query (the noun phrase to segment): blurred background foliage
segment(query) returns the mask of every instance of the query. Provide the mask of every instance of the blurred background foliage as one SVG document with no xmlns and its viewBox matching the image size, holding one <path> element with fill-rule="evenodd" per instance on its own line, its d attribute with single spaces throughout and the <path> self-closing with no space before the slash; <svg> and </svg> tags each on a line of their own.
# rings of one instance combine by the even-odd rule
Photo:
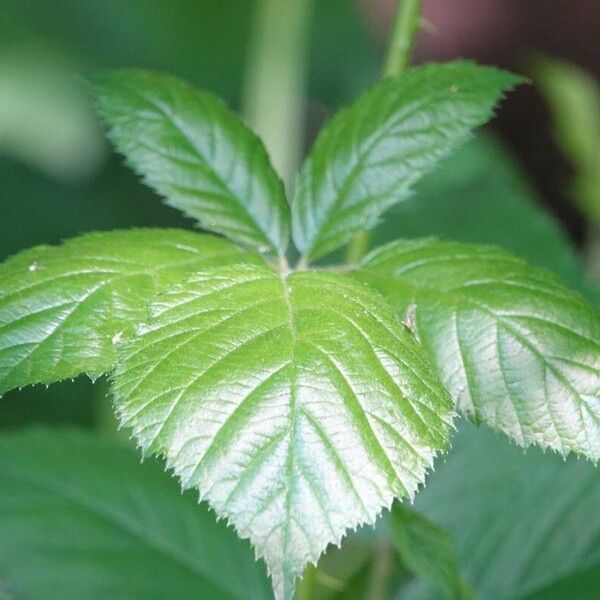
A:
<svg viewBox="0 0 600 600">
<path fill-rule="evenodd" d="M 417 45 L 417 61 L 471 57 L 528 74 L 533 84 L 514 93 L 491 128 L 464 147 L 419 185 L 413 197 L 390 211 L 373 236 L 372 245 L 396 238 L 432 235 L 465 241 L 498 244 L 554 271 L 597 303 L 600 277 L 600 47 L 600 8 L 596 0 L 425 0 L 426 25 Z M 134 66 L 169 71 L 222 96 L 240 110 L 255 1 L 247 0 L 110 0 L 82 2 L 78 0 L 0 0 L 0 260 L 33 244 L 53 243 L 82 232 L 136 226 L 192 226 L 191 222 L 161 204 L 109 150 L 80 76 L 101 68 Z M 456 540 L 460 565 L 467 579 L 481 598 L 597 598 L 600 587 L 600 522 L 596 514 L 600 491 L 594 465 L 561 460 L 534 450 L 523 453 L 489 432 L 464 425 L 452 451 L 417 502 L 417 507 L 445 527 Z M 377 78 L 394 3 L 387 0 L 314 0 L 308 43 L 305 148 L 311 143 L 323 121 Z M 38 424 L 114 431 L 104 380 L 94 385 L 84 378 L 43 389 L 29 388 L 7 394 L 0 404 L 0 428 L 6 432 Z M 358 581 L 372 557 L 372 536 L 357 534 L 347 543 L 352 573 L 337 574 L 335 554 L 327 560 L 338 577 L 355 583 L 336 589 L 323 570 L 322 597 L 362 597 Z M 406 583 L 406 569 L 395 567 L 393 579 L 401 598 L 432 598 L 432 589 Z M 384 521 L 376 538 L 389 527 Z"/>
</svg>

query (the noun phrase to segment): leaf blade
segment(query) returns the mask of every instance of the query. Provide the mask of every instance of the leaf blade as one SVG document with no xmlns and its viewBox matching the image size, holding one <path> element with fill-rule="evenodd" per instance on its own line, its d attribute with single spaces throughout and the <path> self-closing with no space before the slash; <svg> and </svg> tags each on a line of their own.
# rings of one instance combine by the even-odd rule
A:
<svg viewBox="0 0 600 600">
<path fill-rule="evenodd" d="M 260 259 L 219 238 L 173 229 L 138 229 L 89 234 L 72 239 L 59 246 L 41 246 L 27 250 L 0 264 L 0 394 L 14 388 L 37 383 L 48 384 L 85 373 L 95 378 L 113 367 L 115 350 L 130 329 L 145 318 L 147 303 L 165 287 L 206 265 Z"/>
<path fill-rule="evenodd" d="M 496 600 L 545 598 L 544 592 L 558 583 L 558 591 L 567 591 L 561 584 L 572 585 L 564 597 L 575 597 L 590 600 L 597 595 L 598 577 L 593 577 L 600 565 L 600 549 L 597 542 L 600 525 L 596 517 L 600 491 L 597 467 L 571 456 L 565 460 L 532 447 L 524 452 L 488 430 L 483 430 L 468 423 L 463 423 L 445 462 L 438 466 L 435 477 L 417 499 L 416 508 L 441 525 L 455 537 L 461 564 L 469 581 L 473 583 L 478 598 Z M 431 598 L 428 590 L 417 590 L 407 596 L 411 600 Z M 592 585 L 584 586 L 587 575 Z"/>
<path fill-rule="evenodd" d="M 541 208 L 541 200 L 517 165 L 517 159 L 493 137 L 479 133 L 475 138 L 456 151 L 435 170 L 417 184 L 414 196 L 390 209 L 385 219 L 372 234 L 372 248 L 400 239 L 411 239 L 430 236 L 467 243 L 496 245 L 524 258 L 535 266 L 543 267 L 555 272 L 571 286 L 580 290 L 583 278 L 581 260 L 566 234 L 552 217 Z"/>
<path fill-rule="evenodd" d="M 480 67 L 468 62 L 456 62 L 445 65 L 432 64 L 412 69 L 397 78 L 384 80 L 365 94 L 351 107 L 339 113 L 325 126 L 301 172 L 292 209 L 293 240 L 302 253 L 312 259 L 325 255 L 348 240 L 355 231 L 374 227 L 379 217 L 386 209 L 409 196 L 413 184 L 436 165 L 438 161 L 467 139 L 472 129 L 488 120 L 503 91 L 522 81 L 517 76 L 487 67 Z"/>
<path fill-rule="evenodd" d="M 419 336 L 447 388 L 464 414 L 500 430 L 523 446 L 535 443 L 565 454 L 572 451 L 596 460 L 600 459 L 600 319 L 596 310 L 577 294 L 568 290 L 549 272 L 531 267 L 525 262 L 498 248 L 426 239 L 393 243 L 372 253 L 364 262 L 365 268 L 356 275 L 381 291 L 402 314 L 411 312 Z"/>
<path fill-rule="evenodd" d="M 203 598 L 241 600 L 249 596 L 266 600 L 272 597 L 264 568 L 256 562 L 248 544 L 240 540 L 203 505 L 199 506 L 193 494 L 181 495 L 178 487 L 155 461 L 148 461 L 140 465 L 137 452 L 117 439 L 82 432 L 37 429 L 5 435 L 0 442 L 0 471 L 3 481 L 0 491 L 0 531 L 4 542 L 0 551 L 0 564 L 7 591 L 17 597 L 42 598 L 95 598 L 116 597 L 133 600 L 142 597 L 196 597 L 200 592 Z"/>
<path fill-rule="evenodd" d="M 130 427 L 143 450 L 162 453 L 186 487 L 196 487 L 214 509 L 233 523 L 241 537 L 249 537 L 260 556 L 266 559 L 278 598 L 291 598 L 295 579 L 308 562 L 315 562 L 328 543 L 338 543 L 348 527 L 373 521 L 383 507 L 390 504 L 394 496 L 412 495 L 430 465 L 436 451 L 446 444 L 451 414 L 448 398 L 431 373 L 418 345 L 396 320 L 378 295 L 342 276 L 324 273 L 296 273 L 285 279 L 267 269 L 251 265 L 235 268 L 211 269 L 170 290 L 153 305 L 146 332 L 124 349 L 114 376 L 113 389 L 121 424 Z"/>
<path fill-rule="evenodd" d="M 122 70 L 96 76 L 92 81 L 96 89 L 99 112 L 110 128 L 110 138 L 120 153 L 149 186 L 165 199 L 166 203 L 198 221 L 203 228 L 220 233 L 241 244 L 266 252 L 284 254 L 289 236 L 289 210 L 282 184 L 272 167 L 263 144 L 219 98 L 207 92 L 196 90 L 178 78 L 139 70 Z"/>
</svg>

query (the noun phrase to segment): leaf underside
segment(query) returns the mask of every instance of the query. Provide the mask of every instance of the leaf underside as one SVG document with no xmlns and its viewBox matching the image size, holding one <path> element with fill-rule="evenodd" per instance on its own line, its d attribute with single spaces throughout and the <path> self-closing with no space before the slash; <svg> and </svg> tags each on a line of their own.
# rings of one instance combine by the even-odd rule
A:
<svg viewBox="0 0 600 600">
<path fill-rule="evenodd" d="M 83 235 L 58 246 L 40 246 L 25 251 L 0 264 L 0 394 L 14 388 L 37 383 L 51 383 L 85 373 L 94 378 L 110 370 L 115 365 L 116 349 L 132 331 L 135 325 L 146 318 L 148 302 L 166 287 L 207 266 L 248 261 L 261 261 L 260 257 L 244 252 L 229 242 L 212 236 L 171 229 L 135 229 Z"/>
<path fill-rule="evenodd" d="M 451 401 L 430 370 L 420 347 L 395 317 L 383 299 L 363 285 L 332 273 L 300 272 L 284 278 L 265 267 L 248 265 L 209 269 L 170 289 L 151 305 L 150 319 L 137 338 L 123 348 L 112 383 L 120 423 L 131 428 L 143 451 L 163 454 L 186 488 L 195 486 L 220 516 L 228 518 L 242 538 L 248 536 L 269 568 L 277 598 L 291 598 L 295 579 L 308 562 L 315 562 L 329 543 L 338 544 L 346 530 L 361 523 L 372 523 L 383 507 L 389 507 L 395 497 L 412 496 L 428 470 L 437 451 L 446 447 L 451 421 Z"/>
<path fill-rule="evenodd" d="M 338 113 L 322 130 L 300 174 L 292 210 L 293 239 L 300 252 L 312 259 L 325 255 L 344 243 L 357 231 L 374 227 L 382 213 L 394 204 L 408 197 L 414 184 L 455 148 L 467 139 L 472 129 L 486 122 L 492 115 L 493 109 L 504 91 L 516 85 L 522 79 L 509 73 L 467 62 L 432 64 L 408 70 L 399 77 L 384 80 L 365 94 L 351 107 Z"/>
<path fill-rule="evenodd" d="M 282 254 L 287 247 L 289 235 L 289 210 L 282 183 L 270 164 L 268 155 L 260 139 L 215 95 L 195 89 L 178 78 L 140 70 L 121 70 L 97 76 L 92 80 L 97 92 L 99 112 L 110 128 L 110 139 L 132 168 L 171 206 L 196 219 L 203 228 L 220 233 L 243 245 L 274 254 Z"/>
<path fill-rule="evenodd" d="M 524 446 L 535 443 L 562 453 L 576 452 L 596 461 L 600 458 L 600 317 L 597 311 L 577 294 L 568 290 L 551 273 L 535 268 L 501 249 L 427 239 L 392 243 L 372 253 L 355 276 L 381 291 L 400 314 L 407 314 L 414 323 L 420 340 L 434 363 L 443 382 L 465 415 L 502 431 Z"/>
</svg>

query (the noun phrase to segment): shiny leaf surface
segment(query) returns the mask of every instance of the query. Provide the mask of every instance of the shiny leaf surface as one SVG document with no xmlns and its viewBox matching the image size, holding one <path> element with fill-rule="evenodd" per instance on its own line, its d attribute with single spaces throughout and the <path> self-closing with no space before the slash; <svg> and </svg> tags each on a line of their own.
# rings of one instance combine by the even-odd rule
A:
<svg viewBox="0 0 600 600">
<path fill-rule="evenodd" d="M 348 240 L 357 230 L 373 228 L 382 213 L 394 204 L 408 197 L 414 184 L 457 146 L 466 140 L 473 128 L 487 121 L 503 92 L 521 80 L 515 75 L 465 62 L 456 62 L 444 65 L 433 64 L 411 69 L 396 78 L 388 79 L 376 85 L 349 108 L 339 113 L 325 126 L 301 172 L 293 205 L 293 238 L 298 249 L 309 258 L 317 258 L 328 253 Z"/>
<path fill-rule="evenodd" d="M 289 233 L 289 211 L 282 183 L 271 166 L 263 144 L 223 102 L 212 94 L 197 90 L 177 78 L 138 70 L 124 70 L 97 76 L 93 81 L 97 91 L 99 112 L 110 128 L 110 138 L 132 167 L 148 184 L 164 198 L 166 203 L 198 221 L 203 228 L 220 233 L 239 243 L 267 252 L 282 254 L 286 250 Z"/>
<path fill-rule="evenodd" d="M 149 322 L 141 329 L 139 336 L 123 348 L 114 376 L 113 389 L 121 423 L 131 428 L 143 451 L 163 454 L 186 488 L 194 486 L 218 513 L 233 523 L 241 537 L 249 537 L 260 556 L 266 560 L 278 599 L 292 597 L 294 581 L 308 562 L 315 562 L 330 542 L 337 545 L 348 528 L 371 522 L 396 497 L 413 496 L 436 455 L 447 443 L 451 419 L 451 401 L 431 371 L 420 346 L 387 306 L 383 298 L 363 285 L 334 273 L 298 272 L 283 278 L 264 266 L 240 265 L 205 270 L 160 296 L 151 306 Z"/>
<path fill-rule="evenodd" d="M 497 245 L 525 259 L 535 266 L 544 267 L 554 271 L 570 285 L 580 288 L 583 278 L 581 258 L 559 223 L 542 208 L 542 199 L 528 181 L 516 160 L 498 140 L 480 133 L 477 137 L 460 148 L 415 186 L 415 194 L 406 201 L 393 207 L 371 236 L 373 248 L 403 238 L 409 239 L 432 236 L 468 243 Z"/>
<path fill-rule="evenodd" d="M 597 311 L 577 294 L 568 290 L 549 272 L 531 267 L 524 261 L 493 247 L 429 240 L 395 242 L 378 250 L 365 259 L 364 269 L 356 275 L 383 292 L 398 312 L 411 321 L 445 385 L 465 415 L 503 431 L 521 445 L 538 444 L 565 454 L 572 451 L 596 460 L 600 459 L 600 317 Z"/>
<path fill-rule="evenodd" d="M 260 261 L 259 257 L 244 252 L 227 241 L 212 236 L 171 229 L 138 229 L 89 234 L 70 240 L 59 246 L 40 246 L 21 252 L 0 265 L 0 394 L 10 389 L 36 383 L 49 383 L 86 373 L 94 378 L 111 369 L 115 359 L 115 350 L 131 332 L 133 326 L 146 317 L 148 302 L 168 285 L 180 280 L 191 272 L 207 266 L 250 260 Z"/>
</svg>

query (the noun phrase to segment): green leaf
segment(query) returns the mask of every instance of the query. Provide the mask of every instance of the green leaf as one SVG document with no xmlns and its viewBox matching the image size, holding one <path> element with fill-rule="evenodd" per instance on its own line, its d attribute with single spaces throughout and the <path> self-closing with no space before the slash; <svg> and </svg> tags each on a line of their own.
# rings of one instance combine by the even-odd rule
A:
<svg viewBox="0 0 600 600">
<path fill-rule="evenodd" d="M 139 336 L 123 348 L 113 379 L 116 408 L 122 424 L 129 427 L 144 451 L 162 454 L 186 487 L 198 487 L 201 497 L 235 526 L 240 536 L 250 538 L 260 556 L 266 560 L 278 598 L 291 598 L 294 581 L 308 562 L 315 562 L 329 543 L 338 544 L 348 528 L 371 522 L 395 497 L 412 496 L 423 481 L 437 451 L 446 447 L 451 421 L 451 400 L 431 372 L 422 350 L 377 293 L 337 273 L 297 272 L 285 278 L 263 266 L 240 265 L 209 269 L 170 289 L 151 305 L 149 322 L 140 330 Z"/>
<path fill-rule="evenodd" d="M 405 566 L 426 582 L 441 592 L 443 597 L 452 600 L 470 600 L 474 598 L 473 593 L 462 579 L 459 570 L 454 540 L 448 533 L 420 514 L 400 504 L 396 504 L 391 512 L 390 521 L 391 538 Z"/>
<path fill-rule="evenodd" d="M 446 460 L 438 466 L 426 489 L 417 497 L 416 508 L 448 531 L 457 541 L 459 560 L 465 576 L 473 584 L 478 598 L 489 600 L 546 599 L 552 598 L 586 600 L 596 600 L 600 586 L 600 558 L 598 506 L 600 502 L 600 480 L 597 467 L 572 457 L 565 460 L 533 448 L 524 453 L 491 432 L 477 429 L 468 423 L 464 423 Z M 418 593 L 401 596 L 409 600 L 431 600 L 430 591 L 422 589 Z M 568 583 L 571 587 L 562 589 L 564 595 L 551 596 L 550 588 Z"/>
<path fill-rule="evenodd" d="M 576 598 L 579 600 L 596 600 L 600 583 L 600 562 L 590 567 L 576 571 L 572 574 L 526 596 L 523 600 L 563 600 L 567 598 Z"/>
<path fill-rule="evenodd" d="M 498 248 L 426 239 L 393 243 L 376 251 L 364 260 L 364 268 L 356 276 L 381 291 L 398 311 L 411 321 L 445 385 L 465 415 L 503 431 L 521 445 L 538 444 L 565 454 L 571 451 L 582 454 L 596 461 L 600 458 L 600 314 L 577 294 L 568 290 L 549 272 L 531 267 L 524 261 Z"/>
<path fill-rule="evenodd" d="M 265 252 L 284 253 L 288 243 L 289 231 L 289 211 L 283 186 L 272 167 L 262 142 L 216 97 L 209 93 L 196 90 L 178 78 L 137 70 L 122 70 L 94 77 L 93 82 L 97 91 L 99 112 L 110 127 L 110 138 L 135 171 L 141 175 L 146 183 L 165 198 L 166 203 L 198 221 L 203 228 L 220 233 L 239 243 Z"/>
<path fill-rule="evenodd" d="M 205 600 L 267 600 L 272 597 L 264 568 L 254 560 L 249 544 L 240 540 L 203 505 L 199 506 L 194 494 L 181 494 L 175 482 L 153 460 L 140 465 L 137 453 L 117 440 L 84 433 L 36 430 L 23 433 L 3 435 L 0 441 L 0 569 L 9 597 L 45 600 L 51 598 L 69 600 L 118 598 L 125 600 L 183 598 L 201 598 Z"/>
<path fill-rule="evenodd" d="M 372 234 L 373 248 L 403 238 L 414 238 L 432 236 L 470 243 L 498 245 L 528 260 L 534 265 L 551 269 L 573 286 L 580 286 L 583 278 L 581 260 L 569 239 L 556 220 L 542 208 L 542 202 L 519 168 L 515 157 L 510 154 L 498 140 L 482 133 L 459 149 L 416 185 L 414 196 L 390 209 L 384 220 Z"/>
<path fill-rule="evenodd" d="M 5 580 L 0 579 L 0 600 L 11 600 L 11 597 L 6 590 L 6 585 L 4 581 Z"/>
<path fill-rule="evenodd" d="M 301 172 L 292 209 L 293 238 L 298 249 L 310 259 L 318 258 L 346 242 L 357 230 L 373 228 L 384 211 L 410 195 L 412 186 L 442 158 L 467 139 L 473 128 L 487 121 L 503 92 L 521 81 L 517 76 L 487 67 L 481 67 L 465 61 L 442 65 L 433 64 L 408 70 L 399 77 L 385 80 L 374 87 L 349 108 L 339 113 L 325 126 Z"/>
<path fill-rule="evenodd" d="M 0 265 L 0 394 L 14 388 L 36 383 L 49 383 L 86 373 L 93 378 L 112 369 L 116 356 L 115 350 L 131 331 L 134 325 L 146 318 L 148 302 L 163 289 L 194 271 L 208 266 L 261 259 L 257 256 L 246 253 L 224 239 L 173 229 L 139 229 L 89 234 L 70 240 L 59 246 L 39 246 L 20 253 Z"/>
<path fill-rule="evenodd" d="M 350 534 L 339 548 L 330 548 L 320 559 L 317 568 L 312 569 L 313 581 L 312 598 L 323 600 L 365 600 L 365 598 L 386 598 L 397 582 L 405 574 L 399 561 L 395 559 L 395 553 L 388 540 L 378 538 L 378 531 L 385 516 L 381 516 L 378 520 L 375 528 L 365 526 Z M 299 600 L 301 592 L 306 585 L 306 576 L 312 572 L 308 568 L 300 582 L 295 600 Z"/>
</svg>

